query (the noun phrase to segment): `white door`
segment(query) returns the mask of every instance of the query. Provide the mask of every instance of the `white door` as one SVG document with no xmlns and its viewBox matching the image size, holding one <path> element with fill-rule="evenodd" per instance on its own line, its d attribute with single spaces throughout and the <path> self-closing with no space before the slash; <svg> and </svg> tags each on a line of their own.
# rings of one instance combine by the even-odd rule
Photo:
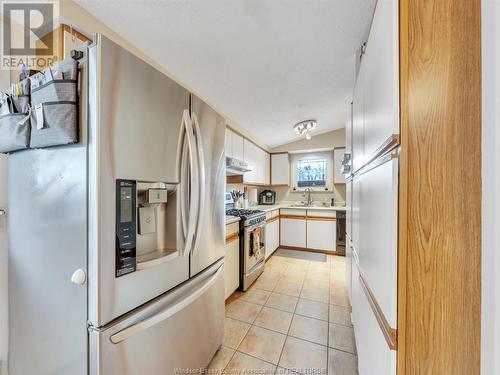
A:
<svg viewBox="0 0 500 375">
<path fill-rule="evenodd" d="M 336 239 L 336 220 L 315 220 L 307 219 L 307 248 L 319 250 L 335 251 Z"/>
<path fill-rule="evenodd" d="M 259 179 L 260 168 L 258 164 L 258 147 L 248 140 L 244 139 L 244 160 L 249 166 L 251 170 L 243 175 L 244 182 L 249 183 L 257 183 Z"/>
<path fill-rule="evenodd" d="M 280 220 L 281 222 L 281 245 L 286 246 L 305 248 L 306 246 L 306 220 L 298 218 L 284 218 Z"/>
<path fill-rule="evenodd" d="M 243 137 L 233 132 L 231 132 L 232 151 L 233 155 L 231 156 L 239 160 L 244 160 L 244 141 Z"/>
<path fill-rule="evenodd" d="M 225 258 L 224 269 L 225 291 L 225 299 L 232 295 L 232 294 L 239 286 L 239 265 L 240 261 L 239 248 L 239 237 L 237 237 L 225 245 Z"/>
<path fill-rule="evenodd" d="M 5 213 L 1 216 L 2 212 L 6 212 L 7 198 L 7 157 L 3 155 L 0 155 L 0 210 L 6 210 L 4 211 L 0 211 L 0 363 L 6 363 L 7 357 L 7 348 L 8 342 L 7 338 L 8 324 L 8 304 L 7 293 L 8 289 L 7 268 L 7 228 L 6 217 Z M 4 365 L 0 369 L 0 374 L 4 375 Z"/>
<path fill-rule="evenodd" d="M 279 219 L 267 223 L 265 231 L 265 255 L 266 259 L 276 250 L 279 245 Z"/>
<path fill-rule="evenodd" d="M 232 144 L 232 132 L 228 129 L 226 127 L 225 134 L 225 156 L 228 157 L 233 157 Z"/>
<path fill-rule="evenodd" d="M 289 185 L 289 169 L 290 171 L 289 162 L 289 157 L 288 153 L 284 153 L 280 154 L 271 154 L 271 185 Z"/>
</svg>

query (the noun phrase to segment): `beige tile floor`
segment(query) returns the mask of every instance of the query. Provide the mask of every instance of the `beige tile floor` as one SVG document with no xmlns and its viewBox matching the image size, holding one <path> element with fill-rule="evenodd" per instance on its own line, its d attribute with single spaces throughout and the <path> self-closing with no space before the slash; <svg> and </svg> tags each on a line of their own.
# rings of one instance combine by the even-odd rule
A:
<svg viewBox="0 0 500 375">
<path fill-rule="evenodd" d="M 279 249 L 266 263 L 265 271 L 247 292 L 235 292 L 226 302 L 225 335 L 223 345 L 214 357 L 209 366 L 210 373 L 242 374 L 247 373 L 269 374 L 300 373 L 316 375 L 322 374 L 337 375 L 346 375 L 357 374 L 357 363 L 355 339 L 350 317 L 350 305 L 345 283 L 345 258 L 329 255 Z"/>
</svg>

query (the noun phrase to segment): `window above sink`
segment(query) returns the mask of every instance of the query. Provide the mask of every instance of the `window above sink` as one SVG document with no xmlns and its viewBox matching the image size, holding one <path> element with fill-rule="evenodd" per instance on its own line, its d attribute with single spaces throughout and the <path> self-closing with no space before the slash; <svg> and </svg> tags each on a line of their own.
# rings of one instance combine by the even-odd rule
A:
<svg viewBox="0 0 500 375">
<path fill-rule="evenodd" d="M 298 188 L 317 187 L 323 188 L 327 186 L 327 182 L 326 178 L 327 174 L 327 158 L 323 158 L 313 159 L 301 159 L 297 161 L 296 169 L 297 177 L 296 185 Z"/>
<path fill-rule="evenodd" d="M 294 191 L 303 191 L 306 189 L 310 189 L 314 191 L 330 191 L 332 184 L 332 166 L 333 152 L 316 152 L 314 153 L 300 153 L 292 155 L 292 185 Z"/>
</svg>

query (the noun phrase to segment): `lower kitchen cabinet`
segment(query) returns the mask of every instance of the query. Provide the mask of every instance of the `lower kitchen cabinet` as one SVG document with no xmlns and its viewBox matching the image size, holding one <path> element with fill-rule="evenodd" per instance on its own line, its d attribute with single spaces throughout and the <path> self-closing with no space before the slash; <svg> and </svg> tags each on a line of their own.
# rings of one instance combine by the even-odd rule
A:
<svg viewBox="0 0 500 375">
<path fill-rule="evenodd" d="M 269 219 L 265 231 L 265 256 L 266 260 L 279 246 L 280 228 L 280 221 L 279 216 L 274 218 Z"/>
<path fill-rule="evenodd" d="M 315 250 L 319 250 L 332 252 L 336 250 L 336 211 L 332 210 L 317 210 L 313 209 L 309 210 L 285 209 L 281 209 L 281 228 L 280 245 L 286 247 L 294 247 Z"/>
<path fill-rule="evenodd" d="M 281 218 L 281 245 L 285 246 L 306 248 L 306 219 L 286 218 Z"/>
<path fill-rule="evenodd" d="M 331 251 L 335 251 L 336 247 L 336 223 L 334 219 L 311 219 L 307 218 L 307 247 L 310 249 Z"/>
<path fill-rule="evenodd" d="M 225 300 L 239 287 L 240 277 L 240 259 L 239 238 L 238 234 L 239 224 L 237 221 L 236 223 L 230 224 L 226 226 L 225 260 L 224 271 L 225 295 Z"/>
</svg>

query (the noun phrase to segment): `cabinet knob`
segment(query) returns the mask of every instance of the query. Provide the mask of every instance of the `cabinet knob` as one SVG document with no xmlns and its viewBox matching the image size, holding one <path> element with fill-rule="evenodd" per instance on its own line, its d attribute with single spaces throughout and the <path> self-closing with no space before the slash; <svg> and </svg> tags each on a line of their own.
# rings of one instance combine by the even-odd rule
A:
<svg viewBox="0 0 500 375">
<path fill-rule="evenodd" d="M 86 280 L 86 275 L 85 271 L 81 269 L 78 269 L 72 274 L 71 278 L 71 282 L 78 285 L 84 285 Z"/>
<path fill-rule="evenodd" d="M 3 209 L 0 209 L 0 216 L 6 216 L 7 212 Z"/>
</svg>

